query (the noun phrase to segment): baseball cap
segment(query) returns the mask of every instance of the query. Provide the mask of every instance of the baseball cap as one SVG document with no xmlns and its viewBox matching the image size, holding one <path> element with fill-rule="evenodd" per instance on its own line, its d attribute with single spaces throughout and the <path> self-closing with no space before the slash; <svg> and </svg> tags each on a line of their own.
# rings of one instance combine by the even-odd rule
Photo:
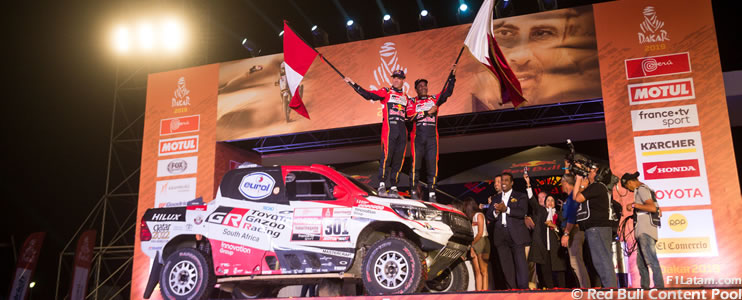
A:
<svg viewBox="0 0 742 300">
<path fill-rule="evenodd" d="M 622 187 L 626 188 L 626 183 L 631 180 L 635 180 L 638 179 L 639 175 L 639 172 L 634 172 L 636 173 L 625 173 L 621 178 L 621 183 Z"/>
<path fill-rule="evenodd" d="M 396 70 L 392 73 L 391 77 L 398 77 L 402 79 L 404 79 L 406 78 L 405 74 L 403 70 Z"/>
<path fill-rule="evenodd" d="M 423 78 L 417 79 L 414 84 L 415 89 L 417 87 L 419 83 L 424 82 L 427 84 L 428 82 L 426 79 Z"/>
</svg>

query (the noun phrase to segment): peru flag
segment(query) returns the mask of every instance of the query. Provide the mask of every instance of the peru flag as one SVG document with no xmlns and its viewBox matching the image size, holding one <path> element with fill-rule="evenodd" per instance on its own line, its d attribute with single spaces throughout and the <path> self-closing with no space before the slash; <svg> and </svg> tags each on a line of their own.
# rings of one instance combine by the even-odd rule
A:
<svg viewBox="0 0 742 300">
<path fill-rule="evenodd" d="M 292 97 L 288 106 L 301 115 L 309 119 L 309 115 L 297 90 L 302 80 L 318 53 L 304 42 L 299 36 L 294 33 L 284 20 L 284 32 L 283 36 L 284 48 L 284 56 L 286 77 Z"/>
<path fill-rule="evenodd" d="M 523 98 L 521 86 L 517 78 L 509 66 L 494 37 L 492 26 L 494 4 L 495 0 L 485 0 L 478 12 L 464 43 L 475 59 L 481 63 L 496 77 L 500 84 L 502 103 L 512 102 L 513 106 L 517 108 L 527 100 Z"/>
</svg>

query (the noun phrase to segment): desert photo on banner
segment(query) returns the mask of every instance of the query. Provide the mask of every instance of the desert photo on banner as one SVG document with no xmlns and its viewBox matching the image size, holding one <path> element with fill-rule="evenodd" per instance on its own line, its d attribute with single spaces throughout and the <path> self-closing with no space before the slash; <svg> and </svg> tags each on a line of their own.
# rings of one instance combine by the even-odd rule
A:
<svg viewBox="0 0 742 300">
<path fill-rule="evenodd" d="M 372 124 L 382 122 L 381 104 L 364 100 L 329 66 L 320 58 L 316 58 L 297 90 L 303 100 L 311 119 L 306 119 L 287 107 L 292 95 L 288 87 L 282 53 L 223 63 L 220 64 L 217 121 L 217 141 L 232 141 L 259 137 Z M 592 5 L 514 17 L 495 19 L 493 23 L 493 33 L 510 66 L 520 81 L 526 101 L 524 107 L 597 98 L 602 97 Z M 344 74 L 367 90 L 389 87 L 391 73 L 399 68 L 407 74 L 404 90 L 411 97 L 416 96 L 413 86 L 415 79 L 428 79 L 431 95 L 440 92 L 471 25 L 465 24 L 455 26 L 315 48 Z M 453 94 L 439 110 L 442 116 L 512 108 L 511 104 L 501 104 L 499 83 L 489 71 L 465 51 L 458 64 L 456 73 L 457 83 Z"/>
</svg>

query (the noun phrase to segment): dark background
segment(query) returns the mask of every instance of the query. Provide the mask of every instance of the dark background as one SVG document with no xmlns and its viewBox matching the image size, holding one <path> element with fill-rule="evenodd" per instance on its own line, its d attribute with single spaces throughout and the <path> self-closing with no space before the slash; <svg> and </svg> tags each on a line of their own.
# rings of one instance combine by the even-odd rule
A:
<svg viewBox="0 0 742 300">
<path fill-rule="evenodd" d="M 142 65 L 152 72 L 245 58 L 250 56 L 240 43 L 245 36 L 260 46 L 262 55 L 280 52 L 282 44 L 278 34 L 283 19 L 289 20 L 299 34 L 308 38 L 311 24 L 286 0 L 154 1 L 113 1 L 67 0 L 63 1 L 13 1 L 3 3 L 4 82 L 2 92 L 4 116 L 2 120 L 2 166 L 5 175 L 2 182 L 4 216 L 0 225 L 0 299 L 7 297 L 15 260 L 13 247 L 17 252 L 28 234 L 38 231 L 48 232 L 34 279 L 37 284 L 32 298 L 53 299 L 59 253 L 105 190 L 116 62 L 129 66 Z M 189 50 L 183 56 L 158 54 L 143 56 L 116 57 L 109 46 L 109 34 L 116 23 L 165 14 L 184 17 L 191 32 Z M 723 72 L 742 69 L 739 34 L 740 22 L 735 1 L 713 1 L 713 7 Z M 439 27 L 457 25 L 455 14 L 459 0 L 398 1 L 382 0 L 386 10 L 399 22 L 402 33 L 418 31 L 419 1 L 437 20 Z M 328 32 L 331 45 L 345 42 L 345 18 L 331 0 L 294 1 L 309 19 Z M 343 0 L 338 2 L 354 20 L 364 28 L 366 38 L 381 37 L 381 14 L 376 1 Z M 441 178 L 522 149 L 508 149 L 465 155 L 448 154 L 441 157 Z M 604 140 L 577 144 L 580 151 L 608 158 Z M 519 14 L 537 11 L 536 0 L 511 0 Z M 559 1 L 560 8 L 589 4 L 597 1 Z M 467 0 L 471 14 L 475 13 L 482 1 Z M 740 149 L 740 129 L 734 127 L 735 150 Z M 65 287 L 69 281 L 69 274 L 61 277 Z M 144 98 L 137 105 L 143 110 Z"/>
</svg>

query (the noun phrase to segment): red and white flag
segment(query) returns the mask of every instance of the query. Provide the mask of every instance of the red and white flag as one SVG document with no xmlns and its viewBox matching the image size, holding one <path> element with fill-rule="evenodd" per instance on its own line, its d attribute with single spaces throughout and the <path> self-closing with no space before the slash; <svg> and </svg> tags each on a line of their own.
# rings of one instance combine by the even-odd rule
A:
<svg viewBox="0 0 742 300">
<path fill-rule="evenodd" d="M 292 97 L 288 106 L 301 115 L 309 119 L 309 114 L 297 90 L 303 78 L 311 65 L 318 54 L 315 50 L 306 44 L 299 36 L 295 34 L 284 20 L 284 32 L 283 36 L 284 48 L 284 56 L 286 77 Z"/>
<path fill-rule="evenodd" d="M 70 300 L 84 300 L 87 292 L 88 277 L 94 253 L 94 247 L 96 236 L 96 230 L 87 230 L 79 238 L 75 254 L 73 275 L 72 278 L 72 283 L 70 291 Z"/>
<path fill-rule="evenodd" d="M 10 291 L 9 299 L 16 300 L 25 300 L 27 297 L 27 293 L 32 276 L 34 272 L 45 236 L 45 232 L 38 232 L 30 235 L 23 244 L 23 247 L 18 258 L 17 266 Z"/>
<path fill-rule="evenodd" d="M 500 83 L 502 104 L 510 102 L 517 108 L 526 101 L 523 96 L 520 83 L 512 70 L 509 66 L 494 37 L 492 24 L 493 18 L 494 0 L 485 0 L 478 12 L 464 43 L 475 59 L 484 65 L 497 79 Z"/>
</svg>

